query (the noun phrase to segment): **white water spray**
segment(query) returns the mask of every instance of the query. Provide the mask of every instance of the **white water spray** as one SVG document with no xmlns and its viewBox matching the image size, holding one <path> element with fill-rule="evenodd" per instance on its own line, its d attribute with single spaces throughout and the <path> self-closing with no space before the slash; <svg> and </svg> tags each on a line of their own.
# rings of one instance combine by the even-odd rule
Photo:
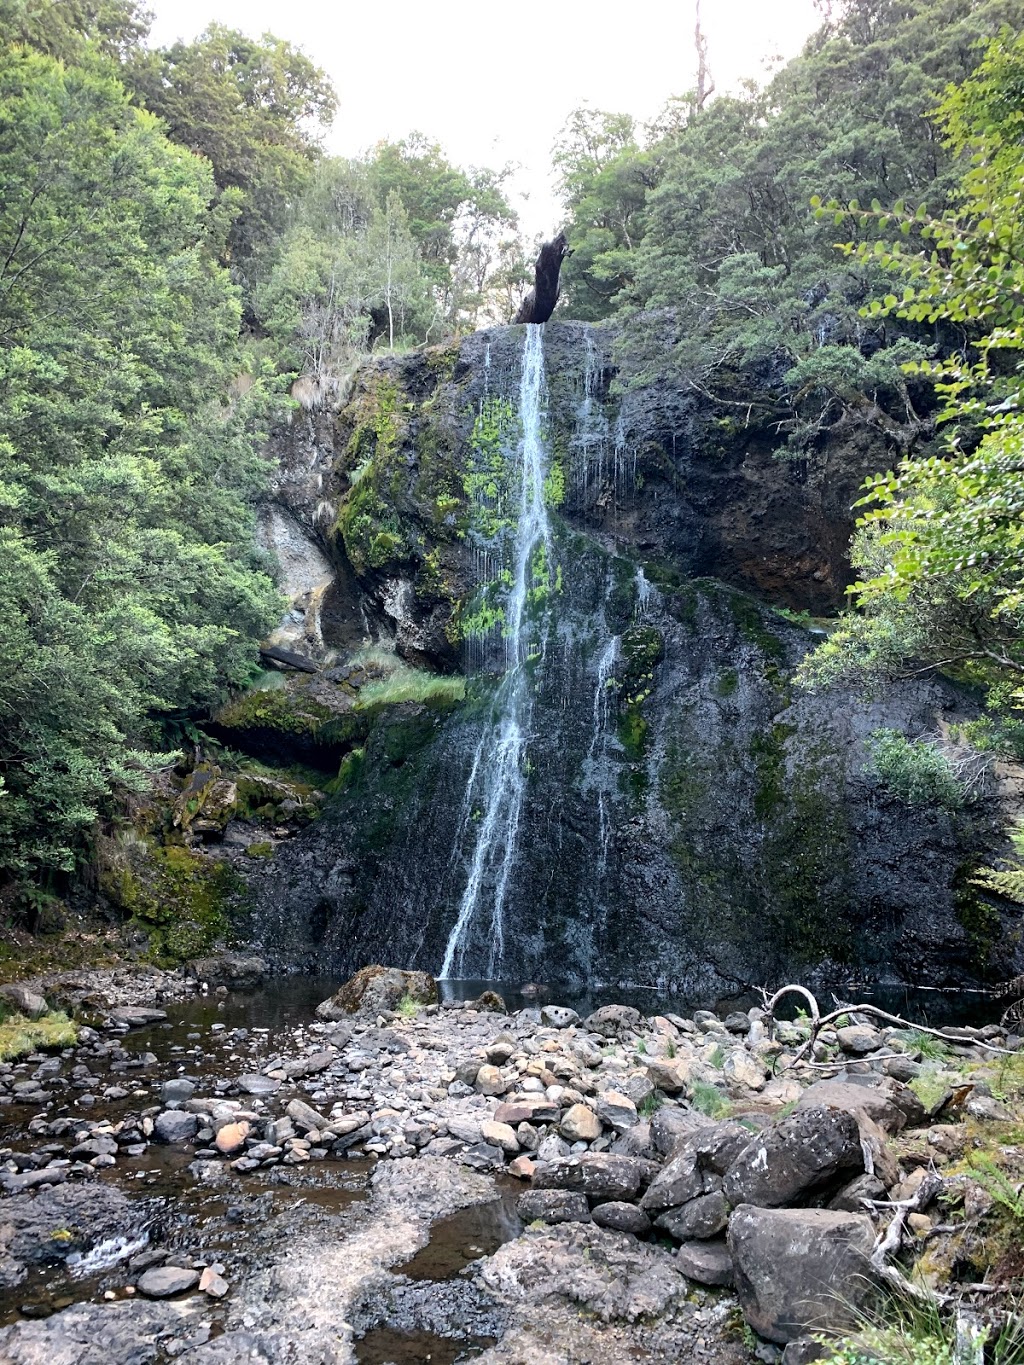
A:
<svg viewBox="0 0 1024 1365">
<path fill-rule="evenodd" d="M 526 764 L 533 702 L 529 663 L 543 653 L 542 633 L 531 631 L 529 606 L 550 588 L 553 563 L 550 523 L 544 497 L 546 459 L 542 436 L 544 389 L 543 326 L 529 325 L 526 330 L 519 398 L 520 435 L 516 455 L 520 503 L 513 551 L 512 584 L 505 610 L 506 672 L 495 699 L 494 719 L 485 729 L 475 753 L 465 799 L 457 853 L 472 824 L 477 826 L 476 840 L 456 921 L 448 938 L 440 978 L 465 977 L 470 935 L 478 918 L 489 914 L 486 964 L 474 960 L 472 975 L 495 978 L 504 952 L 504 908 L 514 864 L 527 777 Z"/>
</svg>

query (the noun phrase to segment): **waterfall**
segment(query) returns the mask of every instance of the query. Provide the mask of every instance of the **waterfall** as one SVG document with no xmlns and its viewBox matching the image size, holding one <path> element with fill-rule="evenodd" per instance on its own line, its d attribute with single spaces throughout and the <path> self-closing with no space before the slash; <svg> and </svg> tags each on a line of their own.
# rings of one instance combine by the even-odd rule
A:
<svg viewBox="0 0 1024 1365">
<path fill-rule="evenodd" d="M 504 906 L 514 865 L 527 778 L 527 754 L 533 705 L 533 690 L 529 664 L 543 654 L 543 634 L 531 620 L 530 607 L 545 600 L 553 573 L 551 533 L 544 492 L 547 463 L 542 434 L 542 417 L 545 395 L 543 324 L 526 327 L 519 395 L 519 430 L 514 462 L 519 501 L 512 555 L 512 580 L 505 608 L 506 671 L 496 696 L 491 721 L 486 725 L 476 749 L 464 799 L 455 856 L 459 858 L 465 839 L 475 827 L 476 838 L 457 917 L 448 938 L 440 978 L 466 977 L 468 959 L 472 975 L 494 978 L 504 953 Z M 486 962 L 471 950 L 470 937 L 481 917 L 487 917 Z"/>
</svg>

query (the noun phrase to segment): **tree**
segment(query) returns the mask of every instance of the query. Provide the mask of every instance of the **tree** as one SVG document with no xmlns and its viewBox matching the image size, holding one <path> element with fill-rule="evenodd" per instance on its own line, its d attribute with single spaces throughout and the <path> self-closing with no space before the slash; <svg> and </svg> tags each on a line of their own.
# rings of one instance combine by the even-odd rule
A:
<svg viewBox="0 0 1024 1365">
<path fill-rule="evenodd" d="M 256 643 L 276 618 L 278 597 L 252 542 L 252 500 L 264 484 L 265 466 L 256 451 L 263 387 L 257 382 L 246 401 L 230 406 L 221 398 L 238 366 L 239 299 L 218 259 L 230 222 L 228 201 L 218 202 L 207 164 L 166 139 L 155 116 L 132 107 L 125 89 L 104 69 L 67 66 L 22 46 L 0 53 L 0 181 L 5 187 L 0 210 L 0 614 L 6 662 L 0 676 L 0 877 L 34 878 L 71 870 L 100 811 L 109 810 L 114 792 L 143 783 L 154 751 L 173 743 L 173 723 L 216 703 L 253 673 Z"/>
<path fill-rule="evenodd" d="M 24 43 L 61 60 L 70 62 L 79 61 L 89 43 L 105 55 L 120 59 L 137 50 L 148 33 L 152 15 L 135 0 L 53 0 L 0 0 L 0 37 L 3 41 Z"/>
<path fill-rule="evenodd" d="M 976 75 L 948 94 L 937 115 L 951 152 L 961 160 L 962 182 L 951 209 L 937 215 L 920 206 L 818 207 L 821 218 L 853 219 L 879 230 L 900 229 L 895 244 L 877 240 L 846 248 L 854 257 L 873 256 L 895 277 L 894 291 L 869 306 L 868 315 L 893 314 L 912 322 L 955 324 L 971 339 L 962 349 L 907 367 L 937 382 L 948 432 L 944 452 L 924 460 L 903 460 L 894 470 L 868 480 L 854 559 L 864 576 L 853 587 L 860 608 L 809 661 L 803 675 L 811 685 L 846 677 L 885 676 L 940 667 L 953 670 L 986 686 L 994 710 L 1024 708 L 1024 383 L 1019 356 L 1024 347 L 1024 158 L 1020 91 L 1024 84 L 1024 38 L 1005 34 L 992 43 Z"/>
<path fill-rule="evenodd" d="M 226 252 L 234 277 L 251 292 L 278 235 L 285 229 L 295 197 L 306 185 L 319 154 L 317 130 L 330 123 L 336 108 L 336 95 L 325 73 L 293 46 L 268 34 L 257 40 L 215 23 L 192 44 L 177 43 L 169 49 L 141 54 L 125 68 L 125 76 L 141 103 L 164 121 L 169 137 L 210 161 L 218 188 L 241 193 L 241 209 L 231 225 Z"/>
</svg>

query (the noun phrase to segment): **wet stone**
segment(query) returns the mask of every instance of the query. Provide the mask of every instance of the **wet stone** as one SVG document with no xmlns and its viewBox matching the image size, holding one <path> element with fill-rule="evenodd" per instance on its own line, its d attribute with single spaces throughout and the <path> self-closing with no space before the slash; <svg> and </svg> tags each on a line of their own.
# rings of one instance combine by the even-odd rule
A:
<svg viewBox="0 0 1024 1365">
<path fill-rule="evenodd" d="M 137 1283 L 137 1290 L 147 1297 L 156 1299 L 169 1298 L 188 1291 L 196 1287 L 201 1279 L 199 1273 L 192 1269 L 166 1265 L 145 1271 L 140 1277 Z"/>
<path fill-rule="evenodd" d="M 517 1202 L 517 1212 L 524 1222 L 540 1221 L 551 1224 L 570 1222 L 590 1222 L 591 1216 L 586 1197 L 582 1194 L 564 1190 L 540 1190 L 526 1191 Z"/>
</svg>

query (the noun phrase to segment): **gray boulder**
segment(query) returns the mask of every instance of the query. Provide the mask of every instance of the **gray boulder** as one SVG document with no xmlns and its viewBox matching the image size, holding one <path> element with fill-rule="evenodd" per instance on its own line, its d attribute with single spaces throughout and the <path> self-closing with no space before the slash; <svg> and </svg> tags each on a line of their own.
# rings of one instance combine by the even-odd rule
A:
<svg viewBox="0 0 1024 1365">
<path fill-rule="evenodd" d="M 657 1110 L 652 1117 L 650 1123 L 651 1142 L 658 1152 L 666 1156 L 670 1155 L 683 1141 L 699 1129 L 708 1126 L 711 1121 L 696 1111 L 664 1107 Z"/>
<path fill-rule="evenodd" d="M 696 1155 L 691 1146 L 686 1146 L 679 1155 L 673 1158 L 653 1180 L 641 1200 L 641 1207 L 650 1214 L 683 1205 L 704 1194 L 704 1177 L 697 1163 Z"/>
<path fill-rule="evenodd" d="M 517 1212 L 524 1222 L 542 1221 L 551 1224 L 570 1222 L 589 1222 L 591 1217 L 586 1197 L 582 1193 L 559 1189 L 538 1189 L 525 1192 L 517 1202 Z"/>
<path fill-rule="evenodd" d="M 840 1078 L 817 1081 L 805 1090 L 796 1105 L 796 1112 L 821 1107 L 828 1107 L 852 1113 L 863 1112 L 889 1134 L 895 1134 L 902 1130 L 907 1121 L 906 1105 L 899 1102 L 902 1088 L 892 1081 L 872 1077 L 867 1085 Z"/>
<path fill-rule="evenodd" d="M 788 1204 L 842 1176 L 863 1169 L 863 1157 L 857 1120 L 852 1114 L 831 1109 L 812 1108 L 797 1112 L 754 1137 L 729 1167 L 724 1177 L 724 1194 L 731 1205 L 747 1204 L 769 1207 Z"/>
<path fill-rule="evenodd" d="M 545 1005 L 541 1011 L 541 1021 L 544 1026 L 556 1028 L 566 1028 L 581 1022 L 580 1017 L 576 1011 L 564 1006 L 554 1005 Z"/>
<path fill-rule="evenodd" d="M 723 1194 L 719 1191 L 697 1197 L 681 1207 L 666 1211 L 655 1220 L 656 1225 L 681 1242 L 710 1239 L 725 1231 L 729 1220 L 729 1207 Z"/>
<path fill-rule="evenodd" d="M 161 1266 L 147 1270 L 140 1277 L 137 1283 L 137 1290 L 148 1298 L 159 1299 L 169 1298 L 195 1288 L 200 1278 L 199 1271 L 175 1266 Z"/>
<path fill-rule="evenodd" d="M 676 1253 L 676 1266 L 689 1279 L 706 1286 L 728 1286 L 733 1284 L 733 1266 L 728 1247 L 724 1239 L 682 1242 Z"/>
<path fill-rule="evenodd" d="M 182 1105 L 192 1098 L 197 1086 L 191 1081 L 183 1077 L 172 1079 L 163 1083 L 160 1091 L 162 1103 L 173 1108 Z"/>
<path fill-rule="evenodd" d="M 870 1218 L 862 1215 L 819 1209 L 772 1209 L 742 1205 L 734 1211 L 729 1227 L 728 1246 L 733 1262 L 736 1292 L 746 1320 L 757 1333 L 775 1343 L 785 1344 L 817 1331 L 841 1331 L 854 1325 L 857 1308 L 865 1302 L 874 1288 L 868 1259 L 875 1240 Z"/>
<path fill-rule="evenodd" d="M 14 984 L 0 986 L 0 996 L 19 1013 L 32 1020 L 38 1019 L 47 1012 L 47 1003 L 44 997 L 24 985 Z"/>
<path fill-rule="evenodd" d="M 533 1177 L 535 1189 L 558 1189 L 575 1191 L 602 1202 L 634 1199 L 639 1191 L 646 1164 L 636 1158 L 606 1153 L 585 1153 L 579 1156 L 562 1158 L 538 1164 Z"/>
<path fill-rule="evenodd" d="M 222 953 L 188 962 L 187 972 L 195 979 L 213 986 L 223 986 L 230 990 L 249 991 L 257 989 L 263 982 L 269 971 L 268 964 L 260 957 L 226 953 Z"/>
<path fill-rule="evenodd" d="M 642 1237 L 651 1231 L 651 1223 L 646 1214 L 635 1205 L 621 1201 L 610 1201 L 595 1206 L 591 1214 L 593 1222 L 601 1227 Z"/>
<path fill-rule="evenodd" d="M 639 1031 L 643 1018 L 638 1010 L 622 1005 L 610 1005 L 598 1009 L 586 1018 L 584 1025 L 588 1031 L 593 1032 L 605 1037 L 616 1038 Z"/>
<path fill-rule="evenodd" d="M 421 1005 L 435 1004 L 438 1000 L 437 982 L 429 973 L 372 965 L 361 969 L 330 998 L 317 1006 L 315 1013 L 318 1018 L 331 1022 L 343 1021 L 354 1015 L 371 1016 L 392 1012 L 405 996 Z"/>
<path fill-rule="evenodd" d="M 195 1137 L 199 1126 L 197 1116 L 184 1110 L 168 1109 L 159 1114 L 154 1121 L 154 1138 L 158 1143 L 173 1144 L 185 1142 Z"/>
</svg>

